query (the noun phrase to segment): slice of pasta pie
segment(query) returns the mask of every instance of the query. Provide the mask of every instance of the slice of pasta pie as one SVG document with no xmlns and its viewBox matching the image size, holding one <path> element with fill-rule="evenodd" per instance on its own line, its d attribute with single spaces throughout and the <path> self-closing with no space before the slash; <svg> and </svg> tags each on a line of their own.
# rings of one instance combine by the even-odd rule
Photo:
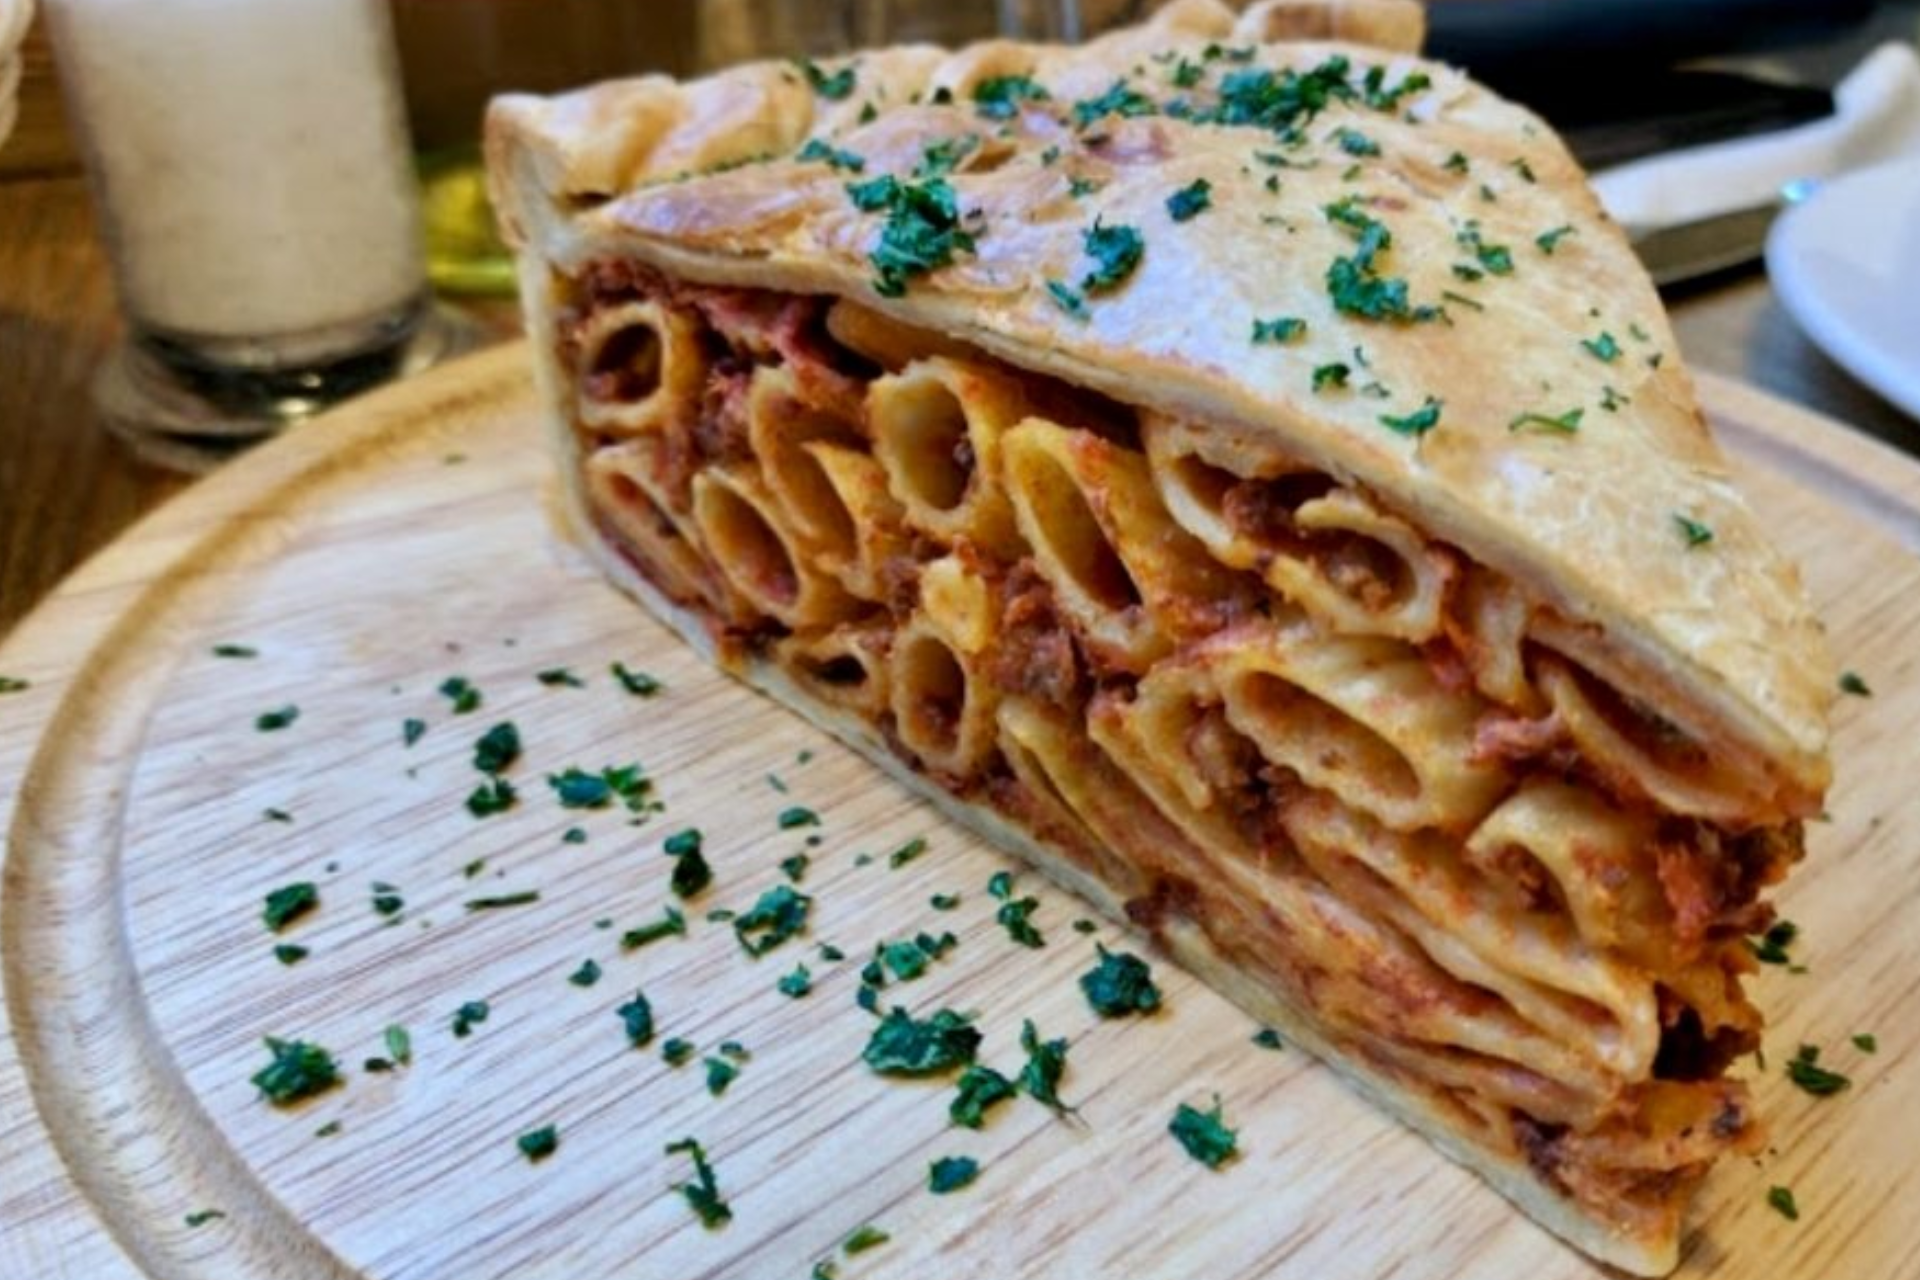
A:
<svg viewBox="0 0 1920 1280">
<path fill-rule="evenodd" d="M 819 64 L 759 63 L 686 84 L 654 77 L 493 104 L 487 141 L 496 199 L 519 255 L 530 330 L 571 513 L 613 577 L 700 648 L 1165 949 L 1250 1013 L 1328 1060 L 1367 1094 L 1584 1251 L 1646 1275 L 1672 1267 L 1688 1198 L 1715 1157 L 1759 1142 L 1746 1088 L 1727 1068 L 1759 1042 L 1748 947 L 1826 789 L 1829 661 L 1792 569 L 1770 549 L 1708 433 L 1654 291 L 1550 129 L 1451 70 L 1413 57 L 1420 11 L 1397 0 L 1245 9 L 1185 0 L 1147 24 L 1079 47 L 892 48 Z"/>
</svg>

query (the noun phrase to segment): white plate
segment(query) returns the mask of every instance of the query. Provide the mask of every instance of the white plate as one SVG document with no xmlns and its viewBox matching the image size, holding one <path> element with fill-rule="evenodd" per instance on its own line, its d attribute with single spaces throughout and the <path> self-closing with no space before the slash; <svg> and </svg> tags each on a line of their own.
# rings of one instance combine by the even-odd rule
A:
<svg viewBox="0 0 1920 1280">
<path fill-rule="evenodd" d="M 1773 285 L 1783 304 L 1809 337 L 1837 363 L 1910 415 L 1920 419 L 1920 160 L 1902 160 L 1836 178 L 1780 217 L 1770 235 L 1765 256 Z"/>
</svg>

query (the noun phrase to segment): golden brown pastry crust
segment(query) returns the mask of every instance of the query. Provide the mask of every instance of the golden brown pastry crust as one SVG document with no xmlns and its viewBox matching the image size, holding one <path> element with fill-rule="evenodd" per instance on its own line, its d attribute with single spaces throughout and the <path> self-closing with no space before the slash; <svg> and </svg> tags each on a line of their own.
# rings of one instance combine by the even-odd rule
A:
<svg viewBox="0 0 1920 1280">
<path fill-rule="evenodd" d="M 964 338 L 1009 361 L 1218 428 L 1252 459 L 1272 447 L 1368 487 L 1392 510 L 1513 577 L 1569 622 L 1595 633 L 1623 687 L 1660 691 L 1695 736 L 1759 760 L 1780 785 L 1783 810 L 1808 813 L 1829 779 L 1826 720 L 1833 668 L 1792 566 L 1771 549 L 1710 436 L 1655 292 L 1570 156 L 1544 123 L 1444 67 L 1402 56 L 1387 59 L 1391 80 L 1418 69 L 1434 81 L 1403 113 L 1369 112 L 1351 122 L 1381 147 L 1360 183 L 1345 183 L 1339 164 L 1268 171 L 1251 162 L 1261 131 L 1190 124 L 1161 114 L 1108 121 L 1098 150 L 1060 129 L 1061 165 L 1038 164 L 1043 138 L 1024 132 L 1011 153 L 972 111 L 971 88 L 993 75 L 1030 74 L 1063 102 L 1096 96 L 1125 76 L 1166 95 L 1165 50 L 1272 28 L 1275 5 L 1244 13 L 1196 0 L 1167 8 L 1154 23 L 1072 49 L 990 41 L 955 53 L 908 47 L 855 56 L 856 90 L 837 102 L 817 95 L 792 65 L 754 64 L 685 86 L 656 76 L 547 99 L 504 97 L 490 111 L 488 147 L 507 233 L 561 267 L 618 252 L 689 280 L 853 297 L 907 322 Z M 970 133 L 986 136 L 977 161 L 951 178 L 963 206 L 985 214 L 976 254 L 915 280 L 903 298 L 877 298 L 867 256 L 881 219 L 852 207 L 843 172 L 791 156 L 815 136 L 868 158 L 869 172 L 907 171 L 929 143 Z M 1393 233 L 1392 265 L 1415 301 L 1446 305 L 1446 322 L 1403 325 L 1347 318 L 1331 306 L 1324 272 L 1354 241 L 1319 211 L 1356 190 L 1382 199 L 1374 211 Z M 1081 231 L 1095 219 L 1140 227 L 1148 249 L 1135 277 L 1075 319 L 1049 300 L 1043 282 L 1082 274 Z M 1309 371 L 1324 362 L 1356 363 L 1356 346 L 1388 398 L 1313 393 Z M 1513 272 L 1469 287 L 1451 269 L 1476 258 L 1460 239 L 1467 222 L 1511 254 Z M 1257 65 L 1308 69 L 1338 53 L 1365 64 L 1382 58 L 1366 48 L 1307 43 L 1261 46 Z M 1307 319 L 1308 338 L 1285 349 L 1250 345 L 1250 321 L 1278 314 Z M 1417 439 L 1383 428 L 1381 412 L 1406 413 L 1431 395 L 1445 402 L 1440 427 Z M 1188 224 L 1169 221 L 1167 194 L 1201 177 L 1213 184 L 1214 208 Z M 1559 414 L 1577 406 L 1585 417 L 1577 436 L 1509 428 L 1521 413 Z M 1578 342 L 1611 333 L 1622 354 L 1603 362 Z M 1711 544 L 1689 547 L 1676 516 L 1711 529 Z M 1068 170 L 1104 183 L 1093 195 L 1069 197 Z M 954 105 L 911 105 L 945 87 Z M 1550 256 L 1535 238 L 1568 226 Z M 1269 171 L 1282 182 L 1278 198 L 1261 189 Z"/>
</svg>

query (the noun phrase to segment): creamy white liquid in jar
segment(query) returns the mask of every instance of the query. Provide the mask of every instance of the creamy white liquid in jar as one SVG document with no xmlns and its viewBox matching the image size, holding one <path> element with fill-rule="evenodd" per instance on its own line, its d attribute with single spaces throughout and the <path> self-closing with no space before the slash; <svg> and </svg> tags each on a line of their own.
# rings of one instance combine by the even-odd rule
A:
<svg viewBox="0 0 1920 1280">
<path fill-rule="evenodd" d="M 69 97 L 93 156 L 101 214 L 125 309 L 133 323 L 183 338 L 268 338 L 364 321 L 405 307 L 425 289 L 417 204 L 385 0 L 48 0 Z"/>
</svg>

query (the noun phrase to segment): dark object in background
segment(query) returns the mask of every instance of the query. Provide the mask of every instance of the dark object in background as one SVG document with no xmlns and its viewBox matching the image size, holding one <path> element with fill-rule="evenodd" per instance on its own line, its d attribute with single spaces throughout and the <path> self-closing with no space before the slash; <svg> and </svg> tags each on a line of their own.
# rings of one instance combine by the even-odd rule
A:
<svg viewBox="0 0 1920 1280">
<path fill-rule="evenodd" d="M 1429 5 L 1428 55 L 1454 64 L 1549 119 L 1589 170 L 1650 154 L 1776 130 L 1821 119 L 1834 109 L 1826 90 L 1718 72 L 1677 70 L 1673 64 L 1686 59 L 1794 47 L 1845 34 L 1873 12 L 1877 0 L 1437 0 Z"/>
</svg>

